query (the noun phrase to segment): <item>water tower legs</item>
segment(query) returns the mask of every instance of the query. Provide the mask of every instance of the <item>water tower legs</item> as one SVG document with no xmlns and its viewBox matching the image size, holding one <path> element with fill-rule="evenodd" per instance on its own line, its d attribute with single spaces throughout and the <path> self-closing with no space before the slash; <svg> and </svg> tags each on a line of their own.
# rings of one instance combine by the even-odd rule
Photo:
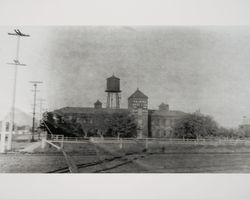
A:
<svg viewBox="0 0 250 199">
<path fill-rule="evenodd" d="M 110 97 L 111 97 L 109 92 L 108 94 L 107 92 L 107 103 L 106 107 L 109 108 L 110 108 L 110 100 L 111 102 Z"/>
<path fill-rule="evenodd" d="M 119 109 L 120 107 L 120 98 L 119 93 L 115 93 L 116 97 L 116 108 Z"/>
<path fill-rule="evenodd" d="M 119 109 L 120 107 L 120 98 L 119 93 L 108 92 L 107 95 L 107 106 L 105 107 L 110 108 L 114 108 Z"/>
</svg>

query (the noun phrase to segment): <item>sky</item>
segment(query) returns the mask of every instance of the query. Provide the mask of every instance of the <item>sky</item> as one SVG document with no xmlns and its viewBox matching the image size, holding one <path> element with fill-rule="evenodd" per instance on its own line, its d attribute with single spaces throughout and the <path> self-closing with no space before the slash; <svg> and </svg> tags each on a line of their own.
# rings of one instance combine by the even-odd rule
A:
<svg viewBox="0 0 250 199">
<path fill-rule="evenodd" d="M 121 104 L 122 108 L 127 108 L 127 98 L 138 88 L 149 97 L 149 108 L 156 109 L 161 102 L 168 103 L 171 110 L 179 110 L 191 113 L 199 109 L 202 113 L 210 115 L 221 125 L 227 127 L 237 127 L 241 122 L 243 116 L 250 116 L 250 67 L 250 26 L 25 26 L 21 27 L 1 26 L 0 31 L 0 88 L 2 92 L 0 100 L 0 117 L 4 115 L 11 105 L 14 71 L 14 67 L 6 64 L 15 58 L 16 48 L 16 37 L 6 35 L 15 28 L 19 28 L 22 32 L 32 35 L 28 38 L 21 38 L 20 49 L 20 62 L 28 65 L 25 67 L 19 66 L 18 71 L 16 107 L 28 113 L 32 111 L 33 96 L 32 87 L 29 81 L 33 80 L 44 81 L 39 87 L 38 98 L 45 99 L 44 109 L 52 110 L 67 106 L 77 106 L 92 107 L 94 102 L 98 99 L 106 106 L 106 95 L 105 91 L 106 81 L 113 73 L 121 79 Z"/>
</svg>

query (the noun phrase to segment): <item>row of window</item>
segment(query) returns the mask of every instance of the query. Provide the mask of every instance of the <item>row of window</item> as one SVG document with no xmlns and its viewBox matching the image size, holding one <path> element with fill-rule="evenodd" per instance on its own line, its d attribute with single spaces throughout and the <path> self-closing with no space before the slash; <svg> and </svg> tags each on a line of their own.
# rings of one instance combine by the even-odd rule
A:
<svg viewBox="0 0 250 199">
<path fill-rule="evenodd" d="M 143 100 L 133 100 L 133 103 L 142 103 L 147 104 L 147 101 Z"/>
<path fill-rule="evenodd" d="M 175 124 L 175 120 L 173 119 L 154 119 L 156 120 L 152 120 L 152 125 L 156 125 L 169 126 L 173 126 Z"/>
<path fill-rule="evenodd" d="M 167 130 L 157 130 L 153 132 L 152 131 L 153 137 L 167 137 L 171 136 L 171 135 L 173 132 L 173 130 L 171 129 Z"/>
<path fill-rule="evenodd" d="M 147 107 L 147 105 L 145 104 L 133 104 L 134 109 L 135 108 L 140 107 Z"/>
</svg>

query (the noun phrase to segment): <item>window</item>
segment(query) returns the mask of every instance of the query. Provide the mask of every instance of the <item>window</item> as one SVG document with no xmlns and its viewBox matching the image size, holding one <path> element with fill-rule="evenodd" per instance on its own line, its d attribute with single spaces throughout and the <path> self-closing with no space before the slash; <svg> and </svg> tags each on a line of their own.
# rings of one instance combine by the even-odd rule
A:
<svg viewBox="0 0 250 199">
<path fill-rule="evenodd" d="M 10 124 L 9 122 L 6 122 L 5 131 L 8 132 L 9 132 Z"/>
</svg>

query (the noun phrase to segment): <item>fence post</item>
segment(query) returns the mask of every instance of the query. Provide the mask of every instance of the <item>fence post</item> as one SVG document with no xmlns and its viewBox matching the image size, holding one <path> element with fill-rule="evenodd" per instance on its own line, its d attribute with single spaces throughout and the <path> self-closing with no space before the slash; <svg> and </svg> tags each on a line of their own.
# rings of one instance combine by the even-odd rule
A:
<svg viewBox="0 0 250 199">
<path fill-rule="evenodd" d="M 42 139 L 41 143 L 42 141 L 41 148 L 44 149 L 45 149 L 46 145 L 46 137 L 44 136 L 43 135 Z"/>
<path fill-rule="evenodd" d="M 148 149 L 148 138 L 146 138 L 145 141 L 145 148 Z"/>
<path fill-rule="evenodd" d="M 238 143 L 238 139 L 236 138 L 234 146 L 235 144 L 235 147 Z"/>
<path fill-rule="evenodd" d="M 64 136 L 63 134 L 60 145 L 61 149 L 63 149 L 64 143 Z"/>
<path fill-rule="evenodd" d="M 101 141 L 104 141 L 104 137 L 105 136 L 101 135 Z"/>
<path fill-rule="evenodd" d="M 4 153 L 5 151 L 5 139 L 6 133 L 5 135 L 6 129 L 5 122 L 2 122 L 2 128 L 0 134 L 1 132 L 1 138 L 0 149 L 0 153 Z"/>
<path fill-rule="evenodd" d="M 123 147 L 123 141 L 121 137 L 119 140 L 120 141 L 119 146 L 120 149 L 124 148 Z"/>
</svg>

